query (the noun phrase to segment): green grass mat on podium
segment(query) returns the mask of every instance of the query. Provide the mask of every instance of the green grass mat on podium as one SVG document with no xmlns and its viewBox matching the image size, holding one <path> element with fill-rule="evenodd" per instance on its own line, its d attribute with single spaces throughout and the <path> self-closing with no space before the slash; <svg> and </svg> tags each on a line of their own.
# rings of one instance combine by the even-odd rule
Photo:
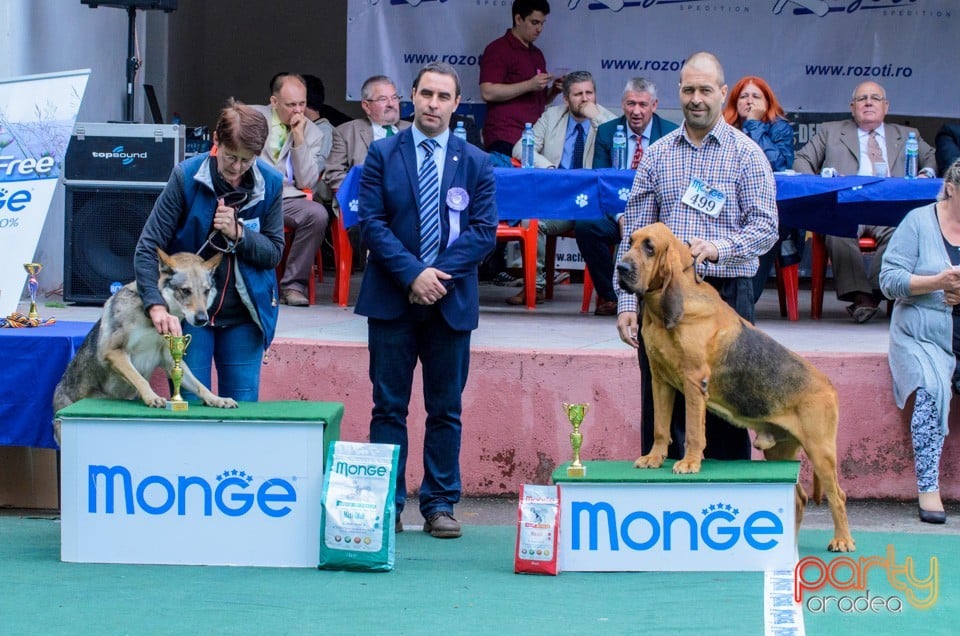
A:
<svg viewBox="0 0 960 636">
<path fill-rule="evenodd" d="M 338 402 L 280 401 L 241 402 L 237 409 L 223 409 L 205 406 L 198 402 L 191 402 L 188 410 L 175 412 L 146 406 L 140 401 L 97 399 L 87 398 L 74 403 L 58 412 L 56 417 L 65 418 L 88 419 L 160 420 L 183 421 L 201 420 L 219 422 L 303 422 L 324 423 L 324 449 L 331 442 L 339 439 L 341 422 L 345 406 Z"/>
<path fill-rule="evenodd" d="M 552 475 L 553 482 L 569 484 L 582 483 L 650 483 L 665 484 L 720 483 L 797 483 L 800 463 L 796 461 L 731 461 L 703 460 L 700 473 L 690 474 L 676 474 L 671 471 L 675 460 L 666 460 L 661 468 L 653 469 L 634 469 L 632 461 L 588 461 L 582 463 L 587 468 L 585 477 L 568 477 L 567 472 L 568 463 L 560 465 Z"/>
</svg>

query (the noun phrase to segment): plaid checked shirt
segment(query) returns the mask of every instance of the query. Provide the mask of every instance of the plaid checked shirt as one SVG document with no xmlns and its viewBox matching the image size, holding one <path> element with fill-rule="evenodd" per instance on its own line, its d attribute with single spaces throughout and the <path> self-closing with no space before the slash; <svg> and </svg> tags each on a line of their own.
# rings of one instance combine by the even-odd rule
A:
<svg viewBox="0 0 960 636">
<path fill-rule="evenodd" d="M 623 236 L 616 257 L 618 263 L 629 248 L 629 237 L 636 229 L 658 221 L 665 223 L 679 239 L 687 241 L 695 237 L 713 242 L 718 247 L 719 257 L 717 263 L 702 263 L 702 275 L 718 277 L 747 277 L 756 274 L 759 256 L 771 249 L 778 239 L 778 218 L 775 196 L 775 182 L 768 160 L 755 142 L 720 118 L 698 149 L 685 135 L 685 124 L 649 147 L 637 169 L 625 211 Z M 722 192 L 726 199 L 719 216 L 712 218 L 680 202 L 693 177 Z M 618 295 L 618 312 L 637 311 L 637 297 L 620 289 L 614 272 L 614 286 Z"/>
</svg>

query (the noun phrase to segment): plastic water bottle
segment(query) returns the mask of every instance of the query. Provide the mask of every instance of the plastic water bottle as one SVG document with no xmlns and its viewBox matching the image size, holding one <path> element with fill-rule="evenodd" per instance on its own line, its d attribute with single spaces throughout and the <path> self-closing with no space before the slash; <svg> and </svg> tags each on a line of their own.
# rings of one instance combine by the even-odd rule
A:
<svg viewBox="0 0 960 636">
<path fill-rule="evenodd" d="M 534 152 L 535 140 L 532 128 L 532 124 L 528 122 L 525 126 L 521 139 L 521 164 L 522 168 L 534 168 Z"/>
<path fill-rule="evenodd" d="M 915 133 L 910 132 L 905 145 L 905 177 L 909 179 L 917 178 L 918 174 L 918 157 L 919 145 Z"/>
<path fill-rule="evenodd" d="M 456 126 L 453 132 L 454 136 L 465 142 L 467 141 L 467 134 L 464 125 L 463 120 L 457 122 Z"/>
<path fill-rule="evenodd" d="M 123 285 L 120 281 L 113 281 L 110 286 L 110 294 L 113 295 L 122 289 Z"/>
<path fill-rule="evenodd" d="M 626 159 L 627 141 L 623 125 L 617 125 L 612 142 L 612 163 L 614 168 L 623 170 L 627 168 Z"/>
</svg>

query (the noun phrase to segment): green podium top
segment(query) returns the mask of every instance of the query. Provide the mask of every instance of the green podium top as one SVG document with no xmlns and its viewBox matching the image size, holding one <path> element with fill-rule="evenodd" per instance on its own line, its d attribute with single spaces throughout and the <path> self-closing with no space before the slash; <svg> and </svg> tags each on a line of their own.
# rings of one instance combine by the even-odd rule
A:
<svg viewBox="0 0 960 636">
<path fill-rule="evenodd" d="M 340 439 L 340 427 L 345 405 L 337 402 L 279 401 L 241 402 L 237 409 L 223 409 L 206 406 L 198 402 L 191 402 L 187 411 L 177 411 L 148 407 L 138 400 L 118 400 L 89 398 L 80 400 L 57 412 L 56 417 L 63 419 L 110 420 L 151 420 L 229 422 L 301 422 L 323 425 L 323 452 L 320 458 L 321 464 L 326 458 L 326 450 L 331 442 Z"/>
<path fill-rule="evenodd" d="M 674 474 L 672 470 L 675 460 L 666 460 L 660 469 L 634 469 L 632 461 L 587 461 L 582 463 L 586 468 L 586 477 L 569 477 L 566 472 L 570 462 L 561 465 L 552 473 L 553 483 L 621 483 L 684 484 L 709 483 L 796 483 L 798 479 L 800 462 L 796 461 L 755 461 L 741 460 L 733 461 L 703 460 L 700 473 L 690 474 Z"/>
<path fill-rule="evenodd" d="M 344 404 L 337 402 L 279 401 L 241 402 L 237 409 L 223 409 L 205 406 L 198 402 L 191 402 L 188 411 L 172 411 L 149 407 L 138 401 L 87 398 L 79 401 L 59 411 L 56 417 L 65 418 L 205 420 L 218 421 L 290 421 L 323 422 L 338 429 L 344 412 Z"/>
</svg>

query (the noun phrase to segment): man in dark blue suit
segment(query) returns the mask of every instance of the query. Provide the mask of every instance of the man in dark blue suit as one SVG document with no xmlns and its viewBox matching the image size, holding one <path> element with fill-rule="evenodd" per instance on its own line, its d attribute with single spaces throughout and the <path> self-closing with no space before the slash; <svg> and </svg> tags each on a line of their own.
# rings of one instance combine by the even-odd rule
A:
<svg viewBox="0 0 960 636">
<path fill-rule="evenodd" d="M 424 476 L 419 489 L 419 508 L 426 521 L 423 530 L 438 538 L 459 538 L 462 529 L 452 514 L 461 492 L 459 457 L 461 434 L 461 396 L 468 376 L 470 337 L 479 320 L 478 266 L 494 247 L 497 221 L 493 169 L 487 154 L 449 134 L 449 121 L 460 100 L 461 88 L 457 72 L 446 63 L 431 63 L 421 68 L 413 86 L 414 126 L 370 145 L 359 188 L 359 225 L 369 253 L 355 312 L 368 317 L 368 344 L 374 405 L 370 428 L 370 442 L 398 444 L 401 452 L 396 483 L 397 520 L 406 500 L 407 417 L 416 361 L 422 364 L 424 399 L 427 414 L 423 456 Z"/>
<path fill-rule="evenodd" d="M 612 151 L 613 137 L 618 125 L 623 126 L 627 139 L 627 165 L 635 171 L 644 151 L 651 144 L 679 126 L 663 119 L 655 112 L 658 104 L 656 87 L 653 82 L 644 78 L 631 78 L 623 91 L 622 102 L 623 116 L 603 124 L 598 128 L 592 168 L 613 168 Z M 610 249 L 621 241 L 621 215 L 617 217 L 608 216 L 576 222 L 575 234 L 578 247 L 588 269 L 598 295 L 596 315 L 615 315 L 617 311 L 617 296 L 613 286 L 613 258 Z"/>
</svg>

